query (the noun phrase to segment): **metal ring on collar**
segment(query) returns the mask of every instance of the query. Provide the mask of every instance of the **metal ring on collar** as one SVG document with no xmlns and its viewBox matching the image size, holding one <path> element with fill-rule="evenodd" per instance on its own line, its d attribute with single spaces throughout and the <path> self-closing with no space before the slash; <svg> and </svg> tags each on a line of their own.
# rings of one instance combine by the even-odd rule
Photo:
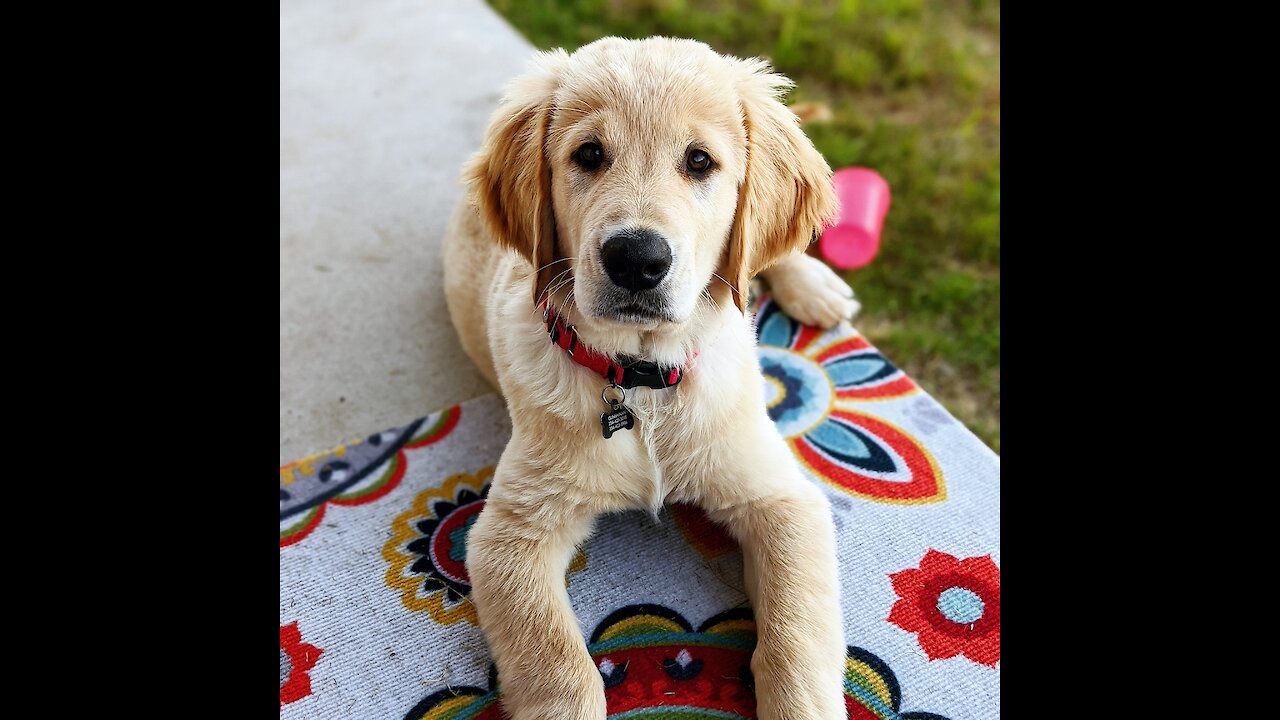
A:
<svg viewBox="0 0 1280 720">
<path fill-rule="evenodd" d="M 613 407 L 615 403 L 620 404 L 625 401 L 625 389 L 616 384 L 609 384 L 603 389 L 601 396 L 606 405 Z M 617 394 L 617 398 L 611 401 L 608 396 L 610 390 L 615 390 Z"/>
</svg>

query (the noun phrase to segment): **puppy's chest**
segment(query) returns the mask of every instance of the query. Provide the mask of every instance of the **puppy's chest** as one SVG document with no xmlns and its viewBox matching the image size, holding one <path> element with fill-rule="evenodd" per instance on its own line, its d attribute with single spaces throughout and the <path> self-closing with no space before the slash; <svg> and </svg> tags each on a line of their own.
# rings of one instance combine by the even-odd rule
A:
<svg viewBox="0 0 1280 720">
<path fill-rule="evenodd" d="M 673 391 L 642 391 L 628 398 L 625 409 L 630 415 L 631 429 L 618 429 L 607 439 L 601 436 L 592 440 L 599 443 L 600 455 L 617 475 L 647 486 L 645 494 L 660 493 L 664 496 L 696 479 L 714 464 L 724 429 L 716 420 L 717 416 L 702 398 L 676 395 Z"/>
</svg>

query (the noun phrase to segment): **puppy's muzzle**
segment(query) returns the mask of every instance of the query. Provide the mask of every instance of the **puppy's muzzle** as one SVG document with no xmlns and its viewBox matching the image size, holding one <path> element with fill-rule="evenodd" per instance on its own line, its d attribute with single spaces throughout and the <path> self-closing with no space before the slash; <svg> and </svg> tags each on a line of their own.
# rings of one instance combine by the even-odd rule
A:
<svg viewBox="0 0 1280 720">
<path fill-rule="evenodd" d="M 614 284 L 633 293 L 637 293 L 657 287 L 666 276 L 672 261 L 672 253 L 669 243 L 654 231 L 646 229 L 627 229 L 614 234 L 602 246 L 601 259 L 608 276 Z"/>
</svg>

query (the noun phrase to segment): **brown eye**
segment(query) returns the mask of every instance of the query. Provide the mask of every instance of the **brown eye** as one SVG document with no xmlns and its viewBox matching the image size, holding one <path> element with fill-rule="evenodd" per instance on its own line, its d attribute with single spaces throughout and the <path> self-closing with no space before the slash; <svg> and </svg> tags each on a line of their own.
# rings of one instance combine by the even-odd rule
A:
<svg viewBox="0 0 1280 720">
<path fill-rule="evenodd" d="M 698 176 L 704 175 L 712 166 L 713 162 L 710 156 L 705 151 L 698 149 L 692 149 L 687 152 L 686 159 L 686 167 L 691 175 Z"/>
<path fill-rule="evenodd" d="M 573 156 L 574 160 L 585 170 L 592 171 L 599 168 L 603 160 L 603 151 L 600 145 L 592 142 L 584 144 L 576 150 Z"/>
</svg>

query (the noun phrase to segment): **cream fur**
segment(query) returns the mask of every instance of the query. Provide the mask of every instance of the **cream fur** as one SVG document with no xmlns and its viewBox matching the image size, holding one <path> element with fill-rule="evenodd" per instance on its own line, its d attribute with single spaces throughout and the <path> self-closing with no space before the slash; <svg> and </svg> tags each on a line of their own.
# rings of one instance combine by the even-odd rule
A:
<svg viewBox="0 0 1280 720">
<path fill-rule="evenodd" d="M 699 42 L 661 38 L 633 41 L 609 38 L 576 51 L 542 53 L 511 86 L 466 174 L 475 204 L 461 203 L 446 234 L 446 294 L 465 350 L 506 397 L 514 432 L 497 468 L 486 507 L 469 534 L 467 563 L 480 622 L 499 670 L 505 706 L 515 720 L 600 720 L 606 716 L 601 676 L 588 654 L 562 580 L 571 556 L 601 514 L 634 507 L 656 511 L 669 502 L 697 503 L 741 542 L 760 640 L 752 663 L 762 720 L 844 719 L 842 688 L 844 657 L 832 520 L 825 496 L 804 478 L 765 410 L 750 320 L 743 313 L 748 278 L 770 265 L 779 302 L 829 326 L 851 311 L 851 292 L 819 262 L 798 253 L 836 209 L 827 167 L 776 94 L 790 83 L 761 62 L 721 56 Z M 604 283 L 598 248 L 613 229 L 638 224 L 658 230 L 671 242 L 674 258 L 667 286 L 675 319 L 641 326 L 608 320 L 593 309 Z M 549 296 L 592 348 L 679 365 L 696 349 L 697 359 L 677 389 L 627 391 L 638 426 L 606 440 L 600 434 L 602 379 L 574 363 L 550 343 L 534 300 Z M 591 137 L 600 140 L 613 163 L 589 178 L 571 164 L 572 152 Z M 680 173 L 685 148 L 696 141 L 719 166 L 706 180 L 696 181 Z"/>
</svg>

